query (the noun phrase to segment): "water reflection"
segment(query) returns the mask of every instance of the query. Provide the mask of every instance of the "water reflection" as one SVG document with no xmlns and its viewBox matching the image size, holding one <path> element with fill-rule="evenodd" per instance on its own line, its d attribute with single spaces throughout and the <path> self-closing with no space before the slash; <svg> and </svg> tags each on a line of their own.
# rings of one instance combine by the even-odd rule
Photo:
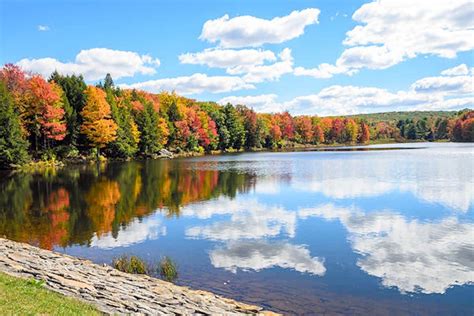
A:
<svg viewBox="0 0 474 316">
<path fill-rule="evenodd" d="M 474 166 L 473 159 L 474 149 L 471 145 L 457 147 L 451 143 L 444 146 L 423 145 L 430 147 L 412 150 L 384 152 L 360 153 L 344 156 L 340 154 L 327 157 L 330 159 L 320 159 L 309 162 L 302 167 L 308 170 L 304 177 L 296 177 L 293 182 L 294 187 L 302 191 L 319 192 L 330 198 L 339 199 L 347 199 L 375 197 L 395 191 L 411 193 L 419 199 L 432 203 L 439 203 L 455 210 L 466 212 L 474 202 Z"/>
<path fill-rule="evenodd" d="M 474 277 L 474 239 L 473 204 L 474 200 L 473 147 L 465 144 L 424 145 L 425 149 L 355 152 L 331 152 L 267 153 L 211 156 L 189 159 L 118 163 L 104 165 L 78 166 L 43 174 L 17 174 L 0 179 L 0 234 L 10 238 L 88 258 L 100 262 L 107 262 L 120 253 L 136 253 L 155 261 L 165 254 L 175 258 L 182 269 L 182 282 L 213 290 L 218 288 L 221 294 L 272 307 L 278 305 L 282 312 L 297 311 L 311 314 L 317 305 L 321 312 L 346 313 L 345 307 L 333 302 L 349 300 L 351 306 L 376 306 L 383 299 L 391 299 L 389 311 L 401 305 L 421 311 L 429 304 L 432 312 L 438 311 L 431 303 L 443 304 L 443 311 L 471 311 Z M 226 280 L 232 280 L 233 288 Z"/>
<path fill-rule="evenodd" d="M 217 268 L 223 268 L 232 272 L 236 273 L 238 269 L 247 270 L 253 270 L 257 271 L 277 266 L 282 268 L 291 269 L 300 272 L 321 276 L 325 274 L 326 270 L 324 266 L 323 260 L 317 257 L 311 257 L 309 250 L 304 245 L 294 245 L 287 242 L 269 242 L 262 240 L 256 240 L 254 241 L 233 241 L 226 244 L 225 247 L 220 247 L 212 250 L 209 255 L 212 264 Z"/>
<path fill-rule="evenodd" d="M 414 219 L 410 220 L 399 214 L 388 211 L 365 213 L 359 209 L 335 207 L 332 203 L 318 207 L 298 210 L 299 216 L 304 219 L 313 216 L 321 217 L 328 220 L 338 220 L 342 223 L 349 233 L 348 237 L 354 250 L 363 256 L 356 262 L 358 266 L 367 273 L 382 279 L 382 284 L 387 287 L 397 287 L 401 292 L 444 293 L 452 286 L 467 284 L 474 282 L 474 224 L 460 222 L 456 217 L 448 217 L 438 221 L 424 222 Z"/>
<path fill-rule="evenodd" d="M 64 247 L 75 244 L 108 247 L 115 245 L 128 245 L 163 234 L 164 228 L 160 228 L 161 233 L 147 231 L 162 226 L 158 223 L 148 223 L 149 227 L 144 227 L 140 222 L 142 218 L 158 210 L 168 217 L 180 216 L 182 207 L 190 203 L 209 199 L 220 196 L 234 197 L 239 192 L 246 192 L 252 187 L 253 175 L 224 171 L 182 168 L 173 161 L 156 161 L 141 163 L 114 164 L 98 166 L 67 168 L 46 176 L 42 174 L 17 174 L 0 182 L 0 234 L 12 239 L 30 243 L 48 249 L 58 246 Z"/>
<path fill-rule="evenodd" d="M 256 200 L 239 200 L 219 199 L 219 200 L 197 204 L 183 208 L 183 215 L 190 216 L 195 216 L 199 218 L 209 218 L 215 215 L 229 215 L 230 219 L 226 221 L 216 221 L 210 225 L 190 227 L 186 231 L 186 236 L 193 238 L 201 238 L 224 241 L 230 240 L 251 239 L 274 236 L 285 234 L 289 237 L 295 237 L 296 217 L 296 213 L 287 211 L 280 206 L 271 206 L 261 203 Z"/>
</svg>

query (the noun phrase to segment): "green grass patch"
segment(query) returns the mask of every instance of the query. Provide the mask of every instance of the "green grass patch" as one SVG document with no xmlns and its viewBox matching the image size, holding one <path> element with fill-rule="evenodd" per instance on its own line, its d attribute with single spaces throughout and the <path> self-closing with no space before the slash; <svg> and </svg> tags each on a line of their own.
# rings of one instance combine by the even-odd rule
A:
<svg viewBox="0 0 474 316">
<path fill-rule="evenodd" d="M 112 264 L 114 268 L 120 271 L 133 274 L 149 274 L 151 269 L 147 263 L 142 259 L 136 256 L 130 256 L 124 255 L 120 257 L 115 259 L 114 259 Z"/>
<path fill-rule="evenodd" d="M 160 262 L 159 266 L 160 272 L 160 276 L 165 280 L 169 282 L 172 282 L 177 279 L 178 276 L 177 267 L 176 263 L 170 258 L 168 257 L 164 257 Z"/>
<path fill-rule="evenodd" d="M 145 274 L 151 276 L 160 276 L 164 280 L 170 282 L 174 282 L 178 277 L 178 269 L 176 263 L 169 257 L 163 257 L 158 264 L 148 262 L 141 258 L 137 256 L 122 255 L 112 261 L 112 265 L 114 268 L 123 272 L 134 274 Z"/>
<path fill-rule="evenodd" d="M 102 315 L 92 306 L 54 292 L 43 287 L 44 282 L 33 279 L 23 279 L 9 276 L 0 272 L 0 315 Z"/>
</svg>

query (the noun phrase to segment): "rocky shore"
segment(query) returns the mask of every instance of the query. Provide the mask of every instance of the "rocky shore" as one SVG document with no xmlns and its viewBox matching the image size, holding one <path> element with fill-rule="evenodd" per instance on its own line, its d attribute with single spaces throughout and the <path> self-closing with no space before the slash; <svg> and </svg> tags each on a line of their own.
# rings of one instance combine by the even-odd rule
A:
<svg viewBox="0 0 474 316">
<path fill-rule="evenodd" d="M 99 310 L 107 314 L 181 315 L 276 315 L 259 307 L 242 303 L 204 291 L 194 290 L 144 275 L 134 275 L 121 272 L 109 266 L 100 266 L 89 261 L 45 250 L 26 244 L 0 238 L 0 271 L 13 276 L 27 278 L 33 278 L 44 281 L 47 288 L 65 295 L 77 298 L 93 305 Z"/>
</svg>

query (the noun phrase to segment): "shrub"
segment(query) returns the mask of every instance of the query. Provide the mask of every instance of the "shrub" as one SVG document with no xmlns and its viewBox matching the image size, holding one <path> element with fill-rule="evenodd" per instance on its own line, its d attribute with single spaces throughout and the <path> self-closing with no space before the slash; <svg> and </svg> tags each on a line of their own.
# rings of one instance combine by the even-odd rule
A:
<svg viewBox="0 0 474 316">
<path fill-rule="evenodd" d="M 149 270 L 148 266 L 144 260 L 136 256 L 128 256 L 124 255 L 120 257 L 113 260 L 113 266 L 114 268 L 123 272 L 134 274 L 148 274 Z"/>
<path fill-rule="evenodd" d="M 172 259 L 168 257 L 164 257 L 160 262 L 159 268 L 160 276 L 165 280 L 169 282 L 173 282 L 178 276 L 177 267 L 173 260 Z"/>
</svg>

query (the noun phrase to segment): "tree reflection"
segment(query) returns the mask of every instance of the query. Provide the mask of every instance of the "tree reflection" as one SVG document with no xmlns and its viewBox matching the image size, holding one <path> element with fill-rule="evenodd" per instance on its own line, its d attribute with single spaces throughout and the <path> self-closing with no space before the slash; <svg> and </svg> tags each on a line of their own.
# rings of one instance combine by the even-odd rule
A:
<svg viewBox="0 0 474 316">
<path fill-rule="evenodd" d="M 163 212 L 168 217 L 180 216 L 182 207 L 191 203 L 216 198 L 222 195 L 232 198 L 239 192 L 249 190 L 254 182 L 254 176 L 247 173 L 240 173 L 230 170 L 220 171 L 215 168 L 197 163 L 190 164 L 183 161 L 150 161 L 143 162 L 113 163 L 103 166 L 81 166 L 65 168 L 54 173 L 18 174 L 3 178 L 0 182 L 0 235 L 4 235 L 8 238 L 37 245 L 43 248 L 51 249 L 56 246 L 65 247 L 73 244 L 88 245 L 94 237 L 110 233 L 113 237 L 117 237 L 120 229 L 128 226 L 134 221 L 157 211 Z"/>
</svg>

